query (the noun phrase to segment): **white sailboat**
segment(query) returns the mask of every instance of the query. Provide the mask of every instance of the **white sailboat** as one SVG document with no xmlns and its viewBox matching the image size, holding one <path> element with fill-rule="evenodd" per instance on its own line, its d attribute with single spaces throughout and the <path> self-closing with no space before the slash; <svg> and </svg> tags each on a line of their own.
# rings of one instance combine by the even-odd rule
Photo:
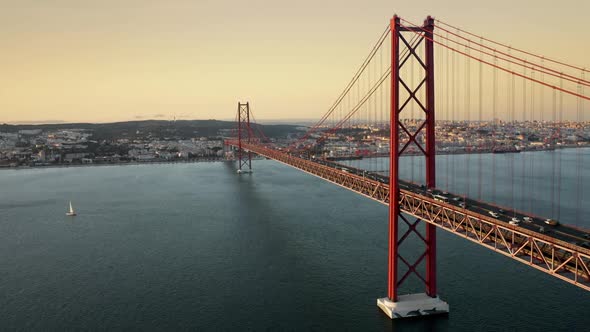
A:
<svg viewBox="0 0 590 332">
<path fill-rule="evenodd" d="M 69 203 L 69 211 L 65 214 L 68 216 L 76 216 L 76 213 L 73 208 L 72 205 L 71 200 Z"/>
</svg>

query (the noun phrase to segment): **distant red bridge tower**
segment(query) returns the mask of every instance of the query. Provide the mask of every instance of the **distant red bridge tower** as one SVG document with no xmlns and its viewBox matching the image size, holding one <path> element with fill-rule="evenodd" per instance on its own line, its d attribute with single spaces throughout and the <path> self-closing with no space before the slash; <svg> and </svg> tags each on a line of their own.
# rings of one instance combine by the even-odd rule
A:
<svg viewBox="0 0 590 332">
<path fill-rule="evenodd" d="M 249 102 L 243 103 L 238 102 L 238 126 L 237 130 L 238 146 L 237 156 L 238 162 L 238 173 L 251 173 L 252 169 L 251 164 L 252 156 L 250 151 L 244 151 L 243 146 L 242 148 L 243 143 L 251 144 L 252 132 L 250 122 L 250 109 Z"/>
</svg>

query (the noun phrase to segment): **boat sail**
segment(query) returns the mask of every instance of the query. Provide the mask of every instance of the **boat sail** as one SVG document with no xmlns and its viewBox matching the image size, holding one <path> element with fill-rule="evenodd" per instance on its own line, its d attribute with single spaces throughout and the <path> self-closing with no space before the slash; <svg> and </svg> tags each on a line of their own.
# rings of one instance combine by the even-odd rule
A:
<svg viewBox="0 0 590 332">
<path fill-rule="evenodd" d="M 76 213 L 73 208 L 72 205 L 71 200 L 69 203 L 69 211 L 65 214 L 68 216 L 76 216 Z"/>
</svg>

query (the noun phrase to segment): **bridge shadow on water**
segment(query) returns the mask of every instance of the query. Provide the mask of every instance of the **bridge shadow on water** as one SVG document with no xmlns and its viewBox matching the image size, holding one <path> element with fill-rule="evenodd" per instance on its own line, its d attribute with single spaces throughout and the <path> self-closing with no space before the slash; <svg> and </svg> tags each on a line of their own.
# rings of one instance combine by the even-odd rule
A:
<svg viewBox="0 0 590 332">
<path fill-rule="evenodd" d="M 579 331 L 588 319 L 578 306 L 587 299 L 587 294 L 518 263 L 496 254 L 447 232 L 438 232 L 440 261 L 438 267 L 441 298 L 450 304 L 451 314 L 391 320 L 376 306 L 376 299 L 386 294 L 387 228 L 386 207 L 333 185 L 271 161 L 256 161 L 253 174 L 237 175 L 234 164 L 226 163 L 227 174 L 233 187 L 230 208 L 240 210 L 238 221 L 231 226 L 238 235 L 235 245 L 237 252 L 228 264 L 237 265 L 236 274 L 243 277 L 238 281 L 230 281 L 227 292 L 234 299 L 224 299 L 224 307 L 233 305 L 237 302 L 243 304 L 235 310 L 239 318 L 231 321 L 243 323 L 244 329 L 263 330 L 302 330 L 453 331 L 482 331 L 525 330 L 530 327 L 564 331 Z M 540 319 L 537 307 L 530 303 L 549 303 L 555 314 L 568 316 L 571 320 L 555 327 L 551 319 Z M 402 244 L 411 256 L 417 253 L 419 239 L 412 238 Z M 410 283 L 403 294 L 423 291 Z"/>
<path fill-rule="evenodd" d="M 232 296 L 224 299 L 225 306 L 232 307 L 233 322 L 241 322 L 244 329 L 262 330 L 324 330 L 337 320 L 329 306 L 337 303 L 337 297 L 326 298 L 320 294 L 328 293 L 339 294 L 338 287 L 325 272 L 330 258 L 320 250 L 316 250 L 318 243 L 311 243 L 316 240 L 301 224 L 301 214 L 293 214 L 288 212 L 296 202 L 284 204 L 282 178 L 273 179 L 274 175 L 278 175 L 273 168 L 255 168 L 253 173 L 236 174 L 235 163 L 226 163 L 227 176 L 233 177 L 234 193 L 233 200 L 234 208 L 241 212 L 234 226 L 240 234 L 233 245 L 237 251 L 229 264 L 239 268 L 235 271 L 240 277 L 240 281 L 229 285 Z M 309 255 L 312 250 L 316 255 Z M 241 306 L 235 307 L 236 301 Z M 255 162 L 255 166 L 261 163 Z"/>
<path fill-rule="evenodd" d="M 226 306 L 241 303 L 232 313 L 245 329 L 296 330 L 366 330 L 368 326 L 372 329 L 387 331 L 404 330 L 424 331 L 445 328 L 448 317 L 444 315 L 391 321 L 376 305 L 376 298 L 384 296 L 386 289 L 386 208 L 377 203 L 373 203 L 330 184 L 274 163 L 265 161 L 255 163 L 254 173 L 236 174 L 235 163 L 225 163 L 226 171 L 234 186 L 233 207 L 240 210 L 239 218 L 233 226 L 239 234 L 235 244 L 237 251 L 228 263 L 240 277 L 239 282 L 229 284 L 231 297 L 223 300 Z M 305 190 L 310 197 L 299 199 L 293 195 Z M 354 211 L 359 208 L 358 215 L 368 219 L 360 223 Z M 341 197 L 346 197 L 346 204 L 332 202 Z M 365 255 L 369 256 L 372 261 L 366 261 Z M 378 225 L 379 231 L 369 221 Z"/>
</svg>

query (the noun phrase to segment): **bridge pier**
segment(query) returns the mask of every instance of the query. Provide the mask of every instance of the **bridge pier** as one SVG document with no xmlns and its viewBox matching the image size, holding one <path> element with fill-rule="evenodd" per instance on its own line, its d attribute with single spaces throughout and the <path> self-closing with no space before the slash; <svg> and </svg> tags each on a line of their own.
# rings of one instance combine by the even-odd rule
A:
<svg viewBox="0 0 590 332">
<path fill-rule="evenodd" d="M 386 297 L 377 299 L 377 306 L 383 310 L 382 311 L 392 319 L 425 316 L 426 315 L 443 314 L 448 314 L 449 310 L 449 305 L 438 297 L 431 297 L 424 293 L 402 295 L 398 297 L 398 301 L 394 302 Z"/>
</svg>

